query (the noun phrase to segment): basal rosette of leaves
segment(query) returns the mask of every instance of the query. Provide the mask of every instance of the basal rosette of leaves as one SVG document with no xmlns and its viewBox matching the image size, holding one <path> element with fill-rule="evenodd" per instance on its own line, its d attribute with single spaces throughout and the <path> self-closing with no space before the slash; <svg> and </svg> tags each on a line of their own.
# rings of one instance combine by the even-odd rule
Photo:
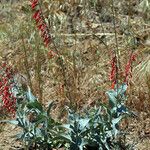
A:
<svg viewBox="0 0 150 150">
<path fill-rule="evenodd" d="M 130 114 L 130 113 L 124 104 L 126 99 L 125 93 L 127 88 L 127 84 L 123 84 L 117 89 L 108 91 L 107 93 L 109 98 L 109 106 L 105 106 L 103 103 L 99 108 L 94 108 L 89 111 L 83 115 L 80 115 L 74 112 L 69 109 L 68 114 L 68 122 L 67 124 L 63 124 L 61 127 L 65 129 L 67 131 L 64 133 L 60 133 L 59 135 L 68 143 L 66 147 L 70 150 L 82 150 L 87 149 L 108 150 L 117 149 L 115 148 L 121 149 L 121 143 L 116 140 L 117 136 L 121 134 L 121 132 L 119 128 L 119 124 L 123 118 Z"/>
<path fill-rule="evenodd" d="M 28 87 L 28 91 L 24 91 L 24 92 L 19 94 L 19 91 L 16 90 L 15 93 L 16 94 L 20 96 L 25 99 L 22 102 L 17 105 L 16 117 L 15 120 L 6 120 L 0 121 L 0 122 L 4 122 L 13 124 L 21 128 L 23 130 L 19 133 L 17 133 L 17 135 L 15 137 L 23 142 L 26 149 L 46 149 L 51 150 L 57 142 L 55 139 L 55 135 L 57 130 L 56 127 L 59 124 L 53 120 L 50 114 L 50 112 L 51 108 L 53 104 L 54 103 L 50 103 L 46 111 L 40 102 L 34 97 L 29 88 Z"/>
<path fill-rule="evenodd" d="M 31 148 L 36 149 L 48 149 L 57 148 L 63 146 L 67 150 L 89 150 L 93 149 L 100 150 L 104 150 L 121 149 L 122 145 L 123 144 L 116 140 L 118 136 L 121 135 L 121 131 L 119 127 L 120 121 L 125 117 L 130 114 L 124 103 L 126 99 L 125 93 L 127 88 L 127 84 L 123 84 L 117 89 L 108 91 L 107 93 L 109 98 L 109 105 L 101 104 L 97 109 L 96 107 L 85 111 L 85 113 L 80 114 L 71 110 L 71 108 L 68 109 L 68 120 L 65 124 L 59 123 L 52 118 L 50 114 L 53 103 L 50 103 L 47 109 L 44 108 L 33 95 L 30 89 L 24 92 L 25 97 L 26 101 L 24 101 L 17 106 L 16 119 L 14 120 L 5 120 L 0 122 L 5 122 L 14 124 L 22 128 L 22 132 L 17 134 L 17 138 L 23 141 L 24 144 L 27 149 Z"/>
</svg>

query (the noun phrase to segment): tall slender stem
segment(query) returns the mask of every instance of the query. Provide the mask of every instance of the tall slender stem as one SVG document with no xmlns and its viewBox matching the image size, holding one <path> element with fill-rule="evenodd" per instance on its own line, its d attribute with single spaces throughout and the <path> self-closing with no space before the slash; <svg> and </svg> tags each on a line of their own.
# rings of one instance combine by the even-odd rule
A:
<svg viewBox="0 0 150 150">
<path fill-rule="evenodd" d="M 29 70 L 29 65 L 28 61 L 27 57 L 28 59 L 27 52 L 25 45 L 24 38 L 22 35 L 22 44 L 24 52 L 24 61 L 25 69 L 27 76 L 29 84 L 29 85 L 32 91 L 32 87 L 31 76 Z"/>
<path fill-rule="evenodd" d="M 118 90 L 118 78 L 120 65 L 119 56 L 118 40 L 117 36 L 117 32 L 116 28 L 117 28 L 116 24 L 116 20 L 115 16 L 116 16 L 114 5 L 114 0 L 111 0 L 112 7 L 111 7 L 113 15 L 113 24 L 115 35 L 115 39 L 116 47 L 114 51 L 116 60 L 116 80 L 117 92 Z"/>
</svg>

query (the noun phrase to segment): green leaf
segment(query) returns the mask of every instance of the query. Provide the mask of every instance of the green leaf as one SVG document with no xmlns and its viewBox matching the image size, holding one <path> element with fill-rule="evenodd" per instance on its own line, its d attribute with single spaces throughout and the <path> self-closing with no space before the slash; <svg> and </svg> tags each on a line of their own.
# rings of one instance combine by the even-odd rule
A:
<svg viewBox="0 0 150 150">
<path fill-rule="evenodd" d="M 14 125 L 18 125 L 19 122 L 16 120 L 4 120 L 0 121 L 0 123 L 9 123 Z"/>
<path fill-rule="evenodd" d="M 127 88 L 127 84 L 125 83 L 123 83 L 118 89 L 118 94 L 122 95 L 123 94 L 126 92 Z"/>
<path fill-rule="evenodd" d="M 111 90 L 105 93 L 108 95 L 109 99 L 109 104 L 111 107 L 115 107 L 117 104 L 117 97 L 116 99 L 117 96 L 115 91 L 113 90 Z"/>
<path fill-rule="evenodd" d="M 41 112 L 43 112 L 43 108 L 41 104 L 37 101 L 34 101 L 27 104 L 28 109 L 37 109 Z"/>
<path fill-rule="evenodd" d="M 89 143 L 87 142 L 82 139 L 82 140 L 79 146 L 78 146 L 80 150 L 83 150 L 83 147 Z"/>
<path fill-rule="evenodd" d="M 113 125 L 114 125 L 118 124 L 123 117 L 124 116 L 119 116 L 119 117 L 112 120 Z"/>
<path fill-rule="evenodd" d="M 21 132 L 13 136 L 12 135 L 13 139 L 15 137 L 20 140 L 21 139 L 23 138 L 24 132 Z"/>
<path fill-rule="evenodd" d="M 79 122 L 80 129 L 81 131 L 86 127 L 87 127 L 88 124 L 90 120 L 90 118 L 83 118 L 85 119 L 80 119 Z"/>
<path fill-rule="evenodd" d="M 118 126 L 119 123 L 123 117 L 124 116 L 119 116 L 119 117 L 112 120 L 112 128 L 113 128 L 112 132 L 113 132 L 115 137 L 116 137 L 119 131 L 117 131 L 119 130 L 115 127 Z"/>
<path fill-rule="evenodd" d="M 37 100 L 36 98 L 32 93 L 30 87 L 28 87 L 28 90 L 26 94 L 27 98 L 29 102 L 33 102 Z"/>
<path fill-rule="evenodd" d="M 70 131 L 70 132 L 74 132 L 71 124 L 64 124 L 60 126 L 62 127 Z"/>
<path fill-rule="evenodd" d="M 59 137 L 61 137 L 65 140 L 70 141 L 68 142 L 74 143 L 74 141 L 72 141 L 72 139 L 70 135 L 62 134 L 60 134 Z"/>
<path fill-rule="evenodd" d="M 51 109 L 54 103 L 55 102 L 50 102 L 50 103 L 47 110 L 47 114 L 49 117 L 50 111 Z"/>
</svg>

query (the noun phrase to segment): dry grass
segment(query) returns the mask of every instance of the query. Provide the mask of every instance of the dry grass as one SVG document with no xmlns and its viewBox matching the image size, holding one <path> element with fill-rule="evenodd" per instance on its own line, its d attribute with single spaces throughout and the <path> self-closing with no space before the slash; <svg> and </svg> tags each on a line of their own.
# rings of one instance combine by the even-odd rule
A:
<svg viewBox="0 0 150 150">
<path fill-rule="evenodd" d="M 81 7 L 73 1 L 69 2 L 55 1 L 48 3 L 44 0 L 45 12 L 45 16 L 49 18 L 48 21 L 57 48 L 61 55 L 61 61 L 58 57 L 51 59 L 48 53 L 49 51 L 55 49 L 52 44 L 48 49 L 44 48 L 40 37 L 31 18 L 30 19 L 31 14 L 27 0 L 26 2 L 14 4 L 10 6 L 9 4 L 0 4 L 3 9 L 0 11 L 1 15 L 0 28 L 0 61 L 6 61 L 14 66 L 18 71 L 18 76 L 23 75 L 25 80 L 19 82 L 26 86 L 30 85 L 34 93 L 45 105 L 50 101 L 55 101 L 56 105 L 54 113 L 58 118 L 62 118 L 65 115 L 64 110 L 64 105 L 72 105 L 80 111 L 84 108 L 91 107 L 101 102 L 108 102 L 105 93 L 110 88 L 111 84 L 109 80 L 109 73 L 111 69 L 110 61 L 112 54 L 111 54 L 116 48 L 114 29 L 112 23 L 112 16 L 110 6 L 107 0 L 96 5 L 90 4 L 94 7 L 90 7 L 88 2 L 85 6 L 81 4 Z M 143 20 L 141 13 L 137 13 L 138 10 L 133 10 L 140 3 L 136 2 L 135 7 L 130 6 L 134 8 L 129 12 L 123 3 L 116 4 L 116 28 L 118 44 L 119 56 L 123 72 L 129 57 L 129 53 L 133 51 L 137 53 L 137 60 L 133 64 L 133 77 L 129 85 L 128 94 L 128 105 L 137 112 L 145 111 L 149 112 L 150 104 L 150 63 L 148 38 L 150 27 L 146 20 L 145 22 L 146 16 Z M 142 149 L 140 143 L 137 149 L 147 150 L 148 144 L 147 140 L 142 141 Z M 139 125 L 141 129 L 140 123 L 144 121 L 141 118 Z M 138 65 L 137 65 L 140 61 L 142 62 Z M 134 128 L 136 128 L 136 121 Z M 128 6 L 128 3 L 124 1 Z"/>
</svg>

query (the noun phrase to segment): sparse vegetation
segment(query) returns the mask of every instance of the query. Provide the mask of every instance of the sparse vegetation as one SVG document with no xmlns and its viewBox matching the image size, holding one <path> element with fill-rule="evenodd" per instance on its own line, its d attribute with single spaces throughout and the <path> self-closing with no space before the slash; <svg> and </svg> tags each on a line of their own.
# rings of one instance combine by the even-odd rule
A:
<svg viewBox="0 0 150 150">
<path fill-rule="evenodd" d="M 82 150 L 132 150 L 148 150 L 150 144 L 144 144 L 150 137 L 150 132 L 149 128 L 150 122 L 149 116 L 150 100 L 150 47 L 150 38 L 149 40 L 150 27 L 149 20 L 150 4 L 149 0 L 90 0 L 45 0 L 5 1 L 0 1 L 0 102 L 0 121 L 0 146 L 5 150 L 13 148 L 11 143 L 5 145 L 4 141 L 9 139 L 12 135 L 6 136 L 5 126 L 9 131 L 12 127 L 5 123 L 11 123 L 16 126 L 15 135 L 17 134 L 17 139 L 14 143 L 19 143 L 19 147 L 26 150 L 31 149 L 44 150 L 59 149 Z"/>
</svg>

